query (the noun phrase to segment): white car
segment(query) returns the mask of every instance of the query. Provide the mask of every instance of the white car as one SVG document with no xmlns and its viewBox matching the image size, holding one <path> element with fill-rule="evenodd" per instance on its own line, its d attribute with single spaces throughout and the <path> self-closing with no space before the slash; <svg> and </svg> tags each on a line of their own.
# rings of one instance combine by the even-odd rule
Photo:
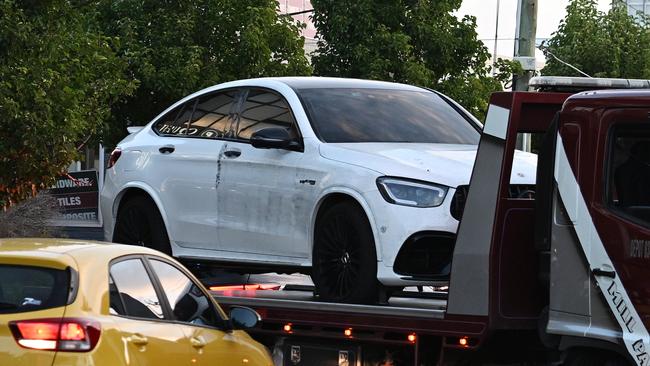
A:
<svg viewBox="0 0 650 366">
<path fill-rule="evenodd" d="M 320 297 L 324 300 L 359 303 L 375 301 L 382 289 L 431 284 L 447 279 L 456 232 L 479 141 L 481 124 L 452 100 L 434 91 L 407 85 L 365 80 L 307 77 L 238 80 L 201 90 L 173 104 L 142 129 L 127 136 L 111 155 L 101 199 L 105 238 L 109 241 L 153 247 L 183 260 L 206 261 L 245 268 L 310 273 Z M 535 181 L 536 155 L 517 152 L 511 180 L 514 194 L 528 194 Z"/>
</svg>

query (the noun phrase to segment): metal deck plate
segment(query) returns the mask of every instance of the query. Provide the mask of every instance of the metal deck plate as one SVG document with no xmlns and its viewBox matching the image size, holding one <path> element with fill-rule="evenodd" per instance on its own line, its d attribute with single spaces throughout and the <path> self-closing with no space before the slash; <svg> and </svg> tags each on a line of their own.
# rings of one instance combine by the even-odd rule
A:
<svg viewBox="0 0 650 366">
<path fill-rule="evenodd" d="M 274 291 L 270 290 L 264 291 L 228 290 L 230 291 L 212 291 L 213 296 L 220 304 L 229 305 L 240 305 L 252 307 L 264 307 L 328 312 L 357 313 L 367 315 L 386 315 L 390 316 L 428 318 L 440 319 L 444 318 L 446 306 L 446 300 L 436 299 L 409 298 L 397 297 L 391 298 L 388 305 L 363 305 L 321 302 L 309 291 Z"/>
</svg>

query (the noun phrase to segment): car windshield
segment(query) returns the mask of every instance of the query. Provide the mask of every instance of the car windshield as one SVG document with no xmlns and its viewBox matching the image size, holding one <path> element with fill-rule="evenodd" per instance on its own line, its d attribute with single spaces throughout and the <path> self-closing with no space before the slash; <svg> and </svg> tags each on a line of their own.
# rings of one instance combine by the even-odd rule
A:
<svg viewBox="0 0 650 366">
<path fill-rule="evenodd" d="M 331 143 L 356 142 L 395 142 L 461 144 L 478 144 L 480 134 L 474 126 L 437 94 L 427 91 L 354 88 L 315 88 L 298 90 L 316 134 L 322 141 Z"/>
</svg>

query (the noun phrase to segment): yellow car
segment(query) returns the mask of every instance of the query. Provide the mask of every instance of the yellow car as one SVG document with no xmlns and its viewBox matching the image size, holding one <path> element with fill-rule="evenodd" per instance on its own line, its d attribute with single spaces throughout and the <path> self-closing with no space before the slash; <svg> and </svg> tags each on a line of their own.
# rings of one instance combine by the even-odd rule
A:
<svg viewBox="0 0 650 366">
<path fill-rule="evenodd" d="M 224 365 L 273 365 L 267 350 L 241 330 L 255 326 L 261 320 L 256 312 L 248 308 L 233 307 L 228 318 L 201 284 L 180 264 L 164 254 L 142 247 L 94 242 L 48 239 L 0 239 L 0 365 L 50 366 L 55 365 Z"/>
</svg>

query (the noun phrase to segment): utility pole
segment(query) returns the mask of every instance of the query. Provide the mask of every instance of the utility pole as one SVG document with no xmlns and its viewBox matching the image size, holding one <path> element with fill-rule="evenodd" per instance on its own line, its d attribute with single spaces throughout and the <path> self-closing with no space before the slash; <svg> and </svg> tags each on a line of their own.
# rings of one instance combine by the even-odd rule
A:
<svg viewBox="0 0 650 366">
<path fill-rule="evenodd" d="M 519 0 L 518 7 L 517 29 L 516 30 L 517 41 L 515 43 L 515 47 L 514 60 L 519 61 L 524 69 L 524 74 L 514 79 L 513 85 L 513 89 L 517 91 L 527 91 L 529 81 L 535 70 L 536 33 L 538 0 Z"/>
<path fill-rule="evenodd" d="M 498 36 L 499 22 L 500 4 L 500 0 L 496 0 L 496 24 L 495 29 L 494 46 L 493 59 L 492 64 L 492 68 L 493 76 L 496 75 L 497 70 L 496 70 L 495 66 L 497 61 L 497 54 Z"/>
<path fill-rule="evenodd" d="M 536 37 L 537 13 L 538 4 L 537 0 L 519 0 L 517 11 L 517 24 L 515 33 L 517 38 L 515 45 L 514 60 L 520 63 L 524 71 L 522 75 L 513 77 L 513 91 L 527 91 L 529 86 L 529 82 L 535 71 L 536 62 L 535 61 Z M 531 138 L 530 134 L 521 134 L 517 139 L 517 148 L 526 151 L 531 151 Z"/>
</svg>

